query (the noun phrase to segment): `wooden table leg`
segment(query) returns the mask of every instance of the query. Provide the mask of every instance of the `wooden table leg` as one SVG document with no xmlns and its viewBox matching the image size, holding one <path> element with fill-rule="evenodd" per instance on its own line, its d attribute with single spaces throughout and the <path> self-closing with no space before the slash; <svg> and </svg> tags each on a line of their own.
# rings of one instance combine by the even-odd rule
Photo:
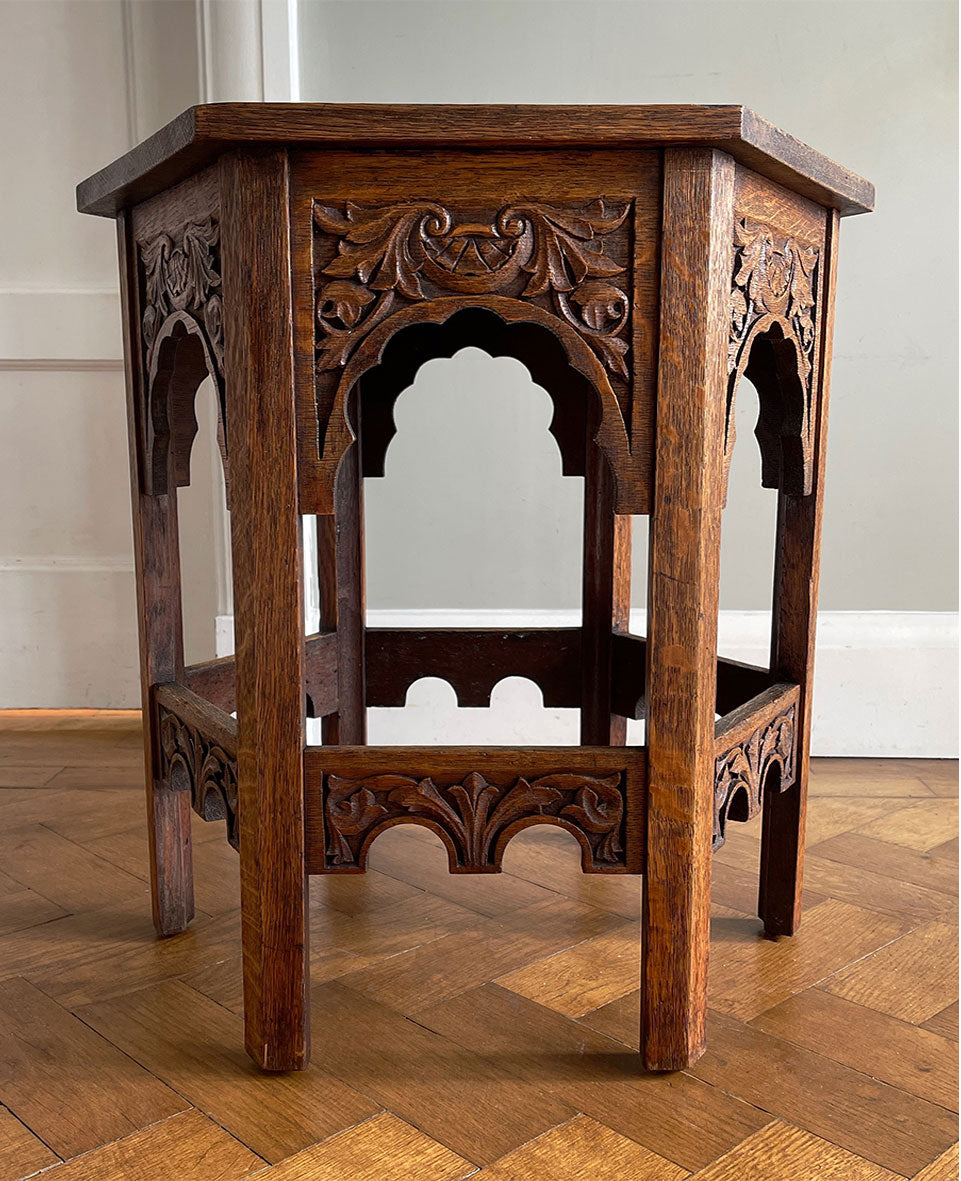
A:
<svg viewBox="0 0 961 1181">
<path fill-rule="evenodd" d="M 672 149 L 665 152 L 661 316 L 654 501 L 651 522 L 648 664 L 648 833 L 642 920 L 642 1049 L 648 1069 L 681 1070 L 695 1061 L 704 1051 L 713 798 L 717 618 L 724 406 L 726 397 L 728 314 L 731 281 L 734 163 L 727 155 L 706 149 Z"/>
<path fill-rule="evenodd" d="M 794 784 L 784 792 L 768 790 L 763 805 L 759 904 L 759 913 L 768 936 L 792 935 L 800 923 L 807 788 L 808 780 L 821 530 L 823 504 L 827 419 L 833 334 L 834 300 L 839 220 L 836 211 L 828 214 L 825 273 L 821 278 L 824 313 L 819 324 L 821 339 L 815 394 L 817 404 L 813 462 L 813 490 L 807 497 L 779 491 L 778 507 L 771 668 L 777 679 L 799 683 L 797 772 Z"/>
<path fill-rule="evenodd" d="M 223 237 L 223 282 L 228 316 L 225 330 L 229 449 L 231 455 L 232 543 L 235 598 L 242 926 L 246 1045 L 250 1056 L 265 1070 L 303 1069 L 309 1058 L 309 990 L 303 806 L 304 670 L 302 535 L 298 502 L 292 348 L 287 154 L 255 155 L 240 151 L 221 161 L 223 221 L 235 231 Z"/>
<path fill-rule="evenodd" d="M 118 217 L 128 425 L 140 655 L 151 888 L 154 925 L 162 937 L 184 931 L 195 913 L 190 835 L 191 803 L 189 792 L 175 790 L 156 777 L 158 736 L 151 698 L 151 685 L 175 679 L 183 667 L 182 616 L 176 490 L 172 483 L 167 495 L 155 496 L 144 493 L 143 457 L 139 442 L 141 415 L 145 411 L 138 393 L 144 386 L 137 307 L 138 280 L 135 249 L 127 213 Z"/>
</svg>

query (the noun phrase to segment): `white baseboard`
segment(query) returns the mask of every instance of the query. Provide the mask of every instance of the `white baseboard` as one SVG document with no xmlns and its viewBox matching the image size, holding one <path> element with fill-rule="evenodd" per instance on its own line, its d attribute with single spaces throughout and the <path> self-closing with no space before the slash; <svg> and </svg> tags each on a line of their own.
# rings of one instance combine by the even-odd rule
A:
<svg viewBox="0 0 961 1181">
<path fill-rule="evenodd" d="M 821 612 L 819 618 L 812 743 L 812 753 L 822 756 L 955 758 L 958 751 L 958 616 L 947 612 Z M 411 688 L 406 709 L 372 710 L 369 735 L 374 742 L 510 742 L 544 743 L 577 741 L 575 710 L 542 710 L 539 691 L 525 681 L 511 680 L 495 689 L 491 710 L 455 709 L 452 689 L 442 683 L 426 681 Z M 531 627 L 576 626 L 580 617 L 573 611 L 440 610 L 432 611 L 371 611 L 367 615 L 371 627 Z M 723 611 L 719 619 L 719 650 L 723 656 L 766 665 L 770 622 L 766 612 Z M 232 650 L 232 618 L 218 618 L 218 650 L 221 655 Z M 644 634 L 644 611 L 632 611 L 632 631 Z M 642 723 L 632 723 L 628 741 L 640 741 Z"/>
</svg>

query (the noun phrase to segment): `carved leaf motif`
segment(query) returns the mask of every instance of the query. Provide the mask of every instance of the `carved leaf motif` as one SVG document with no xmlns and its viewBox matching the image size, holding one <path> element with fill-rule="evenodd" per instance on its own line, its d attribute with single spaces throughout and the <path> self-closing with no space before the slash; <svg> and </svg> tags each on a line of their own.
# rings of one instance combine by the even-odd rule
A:
<svg viewBox="0 0 961 1181">
<path fill-rule="evenodd" d="M 620 212 L 606 213 L 602 199 L 591 204 L 587 213 L 575 213 L 540 204 L 510 206 L 509 215 L 529 217 L 534 228 L 534 250 L 531 259 L 523 266 L 532 276 L 524 291 L 527 296 L 542 294 L 550 289 L 559 292 L 569 292 L 589 277 L 606 276 L 622 273 L 624 268 L 603 254 L 603 245 L 596 236 L 612 232 L 622 224 L 630 207 L 626 203 Z"/>
<path fill-rule="evenodd" d="M 781 771 L 780 786 L 783 791 L 794 782 L 795 770 L 796 732 L 795 727 L 796 707 L 792 704 L 786 711 L 760 726 L 741 742 L 717 757 L 715 767 L 714 813 L 714 849 L 724 843 L 728 811 L 737 792 L 742 792 L 747 802 L 747 818 L 756 815 L 761 805 L 762 792 L 769 772 L 776 764 Z"/>
<path fill-rule="evenodd" d="M 174 790 L 190 791 L 192 808 L 206 820 L 226 819 L 228 842 L 235 847 L 239 846 L 237 773 L 235 756 L 164 706 L 159 706 L 160 761 L 159 774 Z"/>
<path fill-rule="evenodd" d="M 483 774 L 473 771 L 458 783 L 440 787 L 429 777 L 419 779 L 401 775 L 377 775 L 353 781 L 330 775 L 325 780 L 325 824 L 328 832 L 327 857 L 331 867 L 355 866 L 367 834 L 384 820 L 394 817 L 423 817 L 432 821 L 447 835 L 465 869 L 489 867 L 500 835 L 518 820 L 538 816 L 561 816 L 585 835 L 596 865 L 623 865 L 620 833 L 625 805 L 620 789 L 621 772 L 602 779 L 567 772 L 530 779 L 520 775 L 508 788 L 489 782 Z"/>
<path fill-rule="evenodd" d="M 474 293 L 514 290 L 514 284 L 530 275 L 518 294 L 524 298 L 549 297 L 556 311 L 590 343 L 606 367 L 623 380 L 630 380 L 625 358 L 630 348 L 625 336 L 631 304 L 623 289 L 605 280 L 626 270 L 605 251 L 605 237 L 623 225 L 630 208 L 630 202 L 608 208 L 602 198 L 583 209 L 567 209 L 535 201 L 505 206 L 488 221 L 457 221 L 451 212 L 436 202 L 421 200 L 370 208 L 347 201 L 343 212 L 317 202 L 312 214 L 317 229 L 338 239 L 337 254 L 322 270 L 329 279 L 317 291 L 318 372 L 343 366 L 358 343 L 393 310 L 393 297 L 420 302 L 438 289 Z"/>
</svg>

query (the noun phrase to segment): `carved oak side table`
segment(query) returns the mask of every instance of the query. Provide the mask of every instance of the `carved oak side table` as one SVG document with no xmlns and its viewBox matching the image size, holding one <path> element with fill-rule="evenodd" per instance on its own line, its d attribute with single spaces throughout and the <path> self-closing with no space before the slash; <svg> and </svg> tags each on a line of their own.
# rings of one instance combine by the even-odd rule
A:
<svg viewBox="0 0 961 1181">
<path fill-rule="evenodd" d="M 759 914 L 769 936 L 793 934 L 799 917 L 825 438 L 839 216 L 871 210 L 873 187 L 741 107 L 441 107 L 227 104 L 194 108 L 78 188 L 80 211 L 117 218 L 122 279 L 154 912 L 161 935 L 181 933 L 194 914 L 188 808 L 225 822 L 241 860 L 246 1047 L 257 1064 L 271 1071 L 303 1067 L 309 1059 L 306 890 L 309 874 L 362 873 L 371 841 L 397 822 L 424 824 L 446 845 L 451 872 L 496 873 L 509 838 L 532 823 L 557 824 L 578 840 L 584 873 L 644 874 L 642 1056 L 651 1070 L 683 1069 L 703 1053 L 711 855 L 729 823 L 763 811 Z M 362 481 L 383 473 L 396 399 L 424 361 L 469 345 L 518 358 L 550 395 L 564 472 L 585 478 L 582 627 L 514 632 L 365 628 Z M 777 549 L 770 667 L 717 659 L 718 551 L 737 384 L 744 373 L 758 389 L 763 485 L 778 489 Z M 209 374 L 219 395 L 219 434 L 232 518 L 237 657 L 184 667 L 176 490 L 188 483 L 196 389 Z M 408 686 L 423 675 L 448 679 L 463 705 L 487 705 L 494 683 L 511 674 L 533 679 L 548 705 L 580 708 L 582 745 L 557 748 L 378 747 L 365 745 L 365 708 L 403 704 Z M 650 514 L 649 636 L 628 629 L 631 514 Z M 304 637 L 301 513 L 317 515 L 323 630 Z M 625 746 L 626 718 L 647 717 L 646 746 Z M 323 718 L 323 746 L 305 745 L 305 716 Z"/>
</svg>

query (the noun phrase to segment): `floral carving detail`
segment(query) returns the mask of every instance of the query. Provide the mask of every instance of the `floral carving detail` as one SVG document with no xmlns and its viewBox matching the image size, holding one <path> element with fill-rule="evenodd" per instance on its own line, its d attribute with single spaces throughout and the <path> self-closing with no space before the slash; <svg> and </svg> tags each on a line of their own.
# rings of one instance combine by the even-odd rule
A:
<svg viewBox="0 0 961 1181">
<path fill-rule="evenodd" d="M 583 336 L 612 373 L 628 381 L 626 329 L 630 318 L 630 301 L 624 289 L 611 280 L 627 269 L 605 252 L 605 238 L 624 225 L 631 203 L 609 206 L 601 198 L 583 209 L 569 209 L 538 202 L 520 202 L 505 206 L 489 218 L 474 221 L 457 219 L 444 205 L 424 200 L 368 208 L 348 201 L 342 210 L 317 203 L 314 207 L 314 223 L 322 233 L 338 239 L 337 255 L 321 270 L 325 280 L 317 293 L 318 371 L 342 367 L 359 341 L 396 309 L 397 299 L 415 302 L 443 293 L 509 293 L 525 299 L 547 298 L 554 312 Z"/>
<path fill-rule="evenodd" d="M 735 224 L 735 262 L 731 293 L 728 356 L 728 384 L 725 457 L 728 466 L 734 443 L 734 397 L 737 383 L 748 365 L 754 339 L 777 325 L 782 339 L 793 341 L 798 379 L 803 390 L 803 421 L 790 427 L 800 437 L 798 453 L 805 468 L 803 476 L 804 492 L 809 491 L 814 418 L 813 402 L 816 331 L 816 287 L 820 253 L 817 248 L 797 241 L 794 237 L 782 235 L 770 226 L 741 217 Z M 762 420 L 758 434 L 763 448 L 780 448 L 779 428 L 769 428 L 762 399 Z M 775 476 L 782 460 L 778 457 L 766 466 L 765 485 L 781 483 Z M 795 475 L 794 484 L 802 483 Z"/>
<path fill-rule="evenodd" d="M 139 248 L 144 274 L 145 307 L 142 318 L 142 339 L 149 367 L 152 350 L 164 321 L 176 312 L 188 312 L 203 329 L 220 374 L 223 375 L 223 312 L 220 291 L 219 222 L 210 216 L 202 222 L 189 223 L 176 237 L 164 232 L 143 242 Z"/>
<path fill-rule="evenodd" d="M 794 783 L 796 751 L 796 707 L 792 704 L 786 711 L 760 726 L 746 739 L 717 756 L 715 766 L 714 819 L 713 844 L 715 849 L 724 843 L 727 819 L 747 820 L 755 816 L 760 810 L 764 785 L 769 771 L 775 765 L 780 766 L 780 790 L 785 790 Z"/>
<path fill-rule="evenodd" d="M 173 790 L 190 792 L 192 808 L 205 820 L 226 820 L 228 842 L 239 849 L 237 769 L 235 753 L 209 738 L 194 726 L 184 721 L 164 706 L 158 705 L 158 718 L 160 741 L 160 760 L 159 775 Z"/>
<path fill-rule="evenodd" d="M 621 772 L 600 779 L 572 773 L 561 773 L 530 779 L 519 777 L 509 786 L 494 785 L 478 772 L 471 772 L 460 782 L 441 787 L 431 779 L 384 773 L 357 780 L 326 775 L 324 787 L 324 814 L 327 839 L 326 862 L 329 869 L 353 869 L 363 867 L 365 839 L 380 825 L 390 820 L 424 818 L 440 828 L 454 846 L 458 867 L 478 871 L 495 868 L 499 838 L 513 822 L 536 816 L 561 818 L 585 836 L 594 869 L 624 866 L 623 832 L 624 806 Z"/>
</svg>

